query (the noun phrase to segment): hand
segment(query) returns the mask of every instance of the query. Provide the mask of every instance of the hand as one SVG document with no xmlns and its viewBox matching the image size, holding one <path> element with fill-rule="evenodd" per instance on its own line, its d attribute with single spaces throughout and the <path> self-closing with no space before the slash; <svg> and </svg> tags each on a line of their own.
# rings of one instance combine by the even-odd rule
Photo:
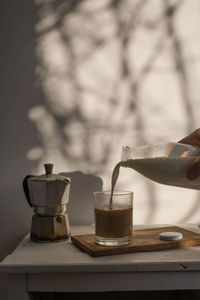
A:
<svg viewBox="0 0 200 300">
<path fill-rule="evenodd" d="M 200 148 L 200 128 L 198 129 L 197 129 L 190 134 L 185 137 L 179 141 L 179 143 L 188 144 L 195 146 L 199 146 Z M 186 177 L 190 180 L 194 180 L 200 177 L 200 159 L 198 160 L 195 161 L 195 162 L 188 171 L 187 170 Z"/>
</svg>

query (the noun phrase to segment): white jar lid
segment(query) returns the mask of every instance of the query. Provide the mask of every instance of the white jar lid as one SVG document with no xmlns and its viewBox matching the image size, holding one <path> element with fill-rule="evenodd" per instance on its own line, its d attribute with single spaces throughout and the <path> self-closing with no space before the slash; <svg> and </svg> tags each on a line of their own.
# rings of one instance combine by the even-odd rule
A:
<svg viewBox="0 0 200 300">
<path fill-rule="evenodd" d="M 161 232 L 159 235 L 159 236 L 161 240 L 170 241 L 179 240 L 183 238 L 183 237 L 182 233 L 178 232 Z"/>
</svg>

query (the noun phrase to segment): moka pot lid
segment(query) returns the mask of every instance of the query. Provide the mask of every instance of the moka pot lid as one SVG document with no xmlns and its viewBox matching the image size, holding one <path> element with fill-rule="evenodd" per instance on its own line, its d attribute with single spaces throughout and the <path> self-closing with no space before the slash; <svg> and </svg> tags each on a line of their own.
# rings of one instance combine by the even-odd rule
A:
<svg viewBox="0 0 200 300">
<path fill-rule="evenodd" d="M 51 163 L 46 163 L 45 165 L 44 163 L 45 172 L 46 173 L 38 176 L 34 176 L 30 178 L 29 177 L 29 181 L 37 181 L 48 182 L 57 181 L 61 181 L 67 184 L 71 182 L 71 179 L 68 177 L 67 177 L 60 175 L 52 173 L 53 169 L 53 164 Z"/>
</svg>

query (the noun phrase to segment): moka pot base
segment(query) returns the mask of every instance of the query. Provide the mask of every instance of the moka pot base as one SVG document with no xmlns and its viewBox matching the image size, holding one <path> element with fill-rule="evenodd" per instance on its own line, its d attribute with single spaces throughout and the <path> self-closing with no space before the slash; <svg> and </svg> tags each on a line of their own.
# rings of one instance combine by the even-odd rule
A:
<svg viewBox="0 0 200 300">
<path fill-rule="evenodd" d="M 68 239 L 70 235 L 69 229 L 68 216 L 66 215 L 45 216 L 41 216 L 36 214 L 34 214 L 32 218 L 32 223 L 31 228 L 30 239 L 35 242 L 58 242 L 68 240 Z"/>
</svg>

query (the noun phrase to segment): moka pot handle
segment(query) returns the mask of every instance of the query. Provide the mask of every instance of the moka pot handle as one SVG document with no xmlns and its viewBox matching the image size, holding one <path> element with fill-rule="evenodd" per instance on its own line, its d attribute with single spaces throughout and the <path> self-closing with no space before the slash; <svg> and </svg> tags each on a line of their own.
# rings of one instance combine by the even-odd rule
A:
<svg viewBox="0 0 200 300">
<path fill-rule="evenodd" d="M 31 207 L 32 207 L 32 203 L 31 203 L 29 190 L 28 183 L 28 179 L 35 176 L 31 175 L 27 175 L 23 180 L 23 188 L 25 196 L 27 201 L 30 206 Z"/>
</svg>

